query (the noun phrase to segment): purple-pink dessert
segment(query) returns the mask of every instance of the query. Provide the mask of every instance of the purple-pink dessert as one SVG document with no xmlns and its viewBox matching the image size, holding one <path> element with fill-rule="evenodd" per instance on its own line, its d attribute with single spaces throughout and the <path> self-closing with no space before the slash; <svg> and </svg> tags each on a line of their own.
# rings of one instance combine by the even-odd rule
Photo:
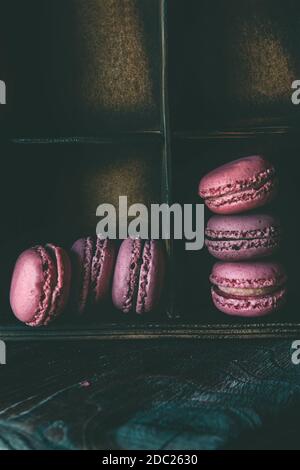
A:
<svg viewBox="0 0 300 470">
<path fill-rule="evenodd" d="M 15 265 L 12 277 L 10 292 L 10 301 L 11 307 L 16 317 L 21 321 L 32 327 L 47 325 L 62 313 L 67 302 L 69 295 L 71 276 L 71 267 L 69 258 L 66 252 L 62 248 L 48 243 L 46 246 L 36 246 L 25 251 L 20 255 Z"/>
<path fill-rule="evenodd" d="M 254 259 L 271 255 L 279 248 L 281 231 L 279 220 L 271 215 L 263 214 L 245 215 L 212 216 L 209 220 L 205 232 L 205 243 L 210 253 L 215 257 L 221 260 L 236 261 Z"/>
<path fill-rule="evenodd" d="M 283 306 L 286 300 L 286 285 L 287 279 L 286 274 L 282 266 L 275 262 L 247 262 L 233 263 L 217 262 L 213 267 L 210 279 L 212 286 L 212 298 L 215 305 L 218 309 L 226 314 L 245 317 L 258 317 L 266 315 L 278 310 Z"/>
<path fill-rule="evenodd" d="M 156 240 L 129 239 L 123 241 L 120 247 L 116 263 L 113 281 L 112 298 L 115 307 L 126 313 L 133 311 L 140 314 L 152 311 L 157 307 L 161 296 L 165 278 L 165 253 L 164 248 L 161 242 Z"/>
<path fill-rule="evenodd" d="M 210 210 L 218 214 L 232 214 L 244 212 L 265 205 L 273 199 L 277 189 L 277 180 L 273 165 L 260 155 L 254 155 L 235 160 L 225 164 L 217 168 L 210 172 L 202 178 L 199 184 L 199 195 L 204 199 L 205 203 Z"/>
<path fill-rule="evenodd" d="M 99 305 L 108 295 L 110 289 L 115 259 L 116 251 L 114 241 L 107 239 L 101 239 L 97 237 L 86 237 L 78 240 L 74 243 L 71 249 L 71 256 L 73 268 L 72 302 L 73 306 L 77 313 L 82 314 L 85 310 L 87 306 L 92 306 Z"/>
</svg>

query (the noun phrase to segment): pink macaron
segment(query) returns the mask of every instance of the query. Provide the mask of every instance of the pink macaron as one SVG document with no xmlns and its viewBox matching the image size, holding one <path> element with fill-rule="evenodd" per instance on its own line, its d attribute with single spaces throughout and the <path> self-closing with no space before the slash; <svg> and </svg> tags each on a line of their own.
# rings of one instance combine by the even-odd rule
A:
<svg viewBox="0 0 300 470">
<path fill-rule="evenodd" d="M 271 215 L 265 214 L 231 215 L 226 216 L 216 215 L 211 217 L 208 222 L 205 231 L 205 243 L 210 253 L 215 257 L 221 260 L 236 261 L 254 259 L 271 255 L 279 248 L 281 233 L 279 220 Z"/>
<path fill-rule="evenodd" d="M 98 306 L 107 298 L 110 289 L 116 254 L 116 250 L 114 242 L 108 239 L 101 239 L 97 237 L 86 237 L 78 240 L 74 243 L 71 249 L 71 256 L 73 271 L 72 294 L 72 301 L 73 307 L 78 314 L 83 314 L 87 307 Z"/>
<path fill-rule="evenodd" d="M 152 311 L 157 307 L 161 296 L 165 278 L 165 252 L 162 243 L 156 240 L 150 240 L 132 239 L 130 238 L 123 241 L 120 247 L 116 263 L 113 281 L 112 298 L 115 307 L 126 313 L 133 311 L 140 314 Z"/>
<path fill-rule="evenodd" d="M 250 210 L 264 205 L 272 200 L 277 188 L 277 179 L 275 176 L 275 170 L 272 164 L 263 157 L 259 155 L 255 155 L 236 160 L 221 166 L 215 169 L 202 178 L 199 184 L 199 195 L 204 199 L 205 203 L 210 210 L 218 214 L 234 214 Z"/>
<path fill-rule="evenodd" d="M 69 294 L 71 278 L 71 267 L 69 258 L 66 252 L 62 248 L 48 243 L 46 246 L 36 246 L 25 251 L 20 255 L 15 265 L 12 277 L 10 292 L 10 302 L 12 310 L 17 318 L 28 325 L 35 327 L 49 324 L 51 322 L 62 313 L 67 302 Z"/>
<path fill-rule="evenodd" d="M 286 283 L 287 279 L 286 274 L 282 266 L 275 262 L 247 262 L 233 263 L 217 262 L 213 267 L 210 279 L 212 286 L 212 298 L 215 306 L 221 311 L 229 315 L 248 317 L 258 317 L 266 315 L 278 310 L 284 305 L 286 298 Z"/>
</svg>

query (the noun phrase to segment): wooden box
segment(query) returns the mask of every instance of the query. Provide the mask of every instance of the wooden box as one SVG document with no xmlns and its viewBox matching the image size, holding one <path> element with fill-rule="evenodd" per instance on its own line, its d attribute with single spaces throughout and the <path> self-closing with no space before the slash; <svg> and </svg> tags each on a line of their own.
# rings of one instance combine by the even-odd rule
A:
<svg viewBox="0 0 300 470">
<path fill-rule="evenodd" d="M 300 56 L 296 45 L 300 32 L 297 0 L 229 1 L 213 3 L 207 0 L 88 0 L 33 0 L 25 2 L 6 1 L 2 15 L 0 71 L 7 84 L 7 105 L 0 107 L 2 170 L 1 174 L 2 254 L 0 265 L 1 297 L 0 339 L 91 339 L 183 337 L 204 338 L 296 336 L 300 331 L 300 319 L 296 302 L 298 277 L 296 265 L 299 257 L 295 248 L 298 237 L 298 177 L 300 144 L 298 140 L 299 110 L 291 101 L 292 82 L 300 77 Z M 95 208 L 102 202 L 117 204 L 119 195 L 127 195 L 130 202 L 202 203 L 196 191 L 199 180 L 210 169 L 240 156 L 263 151 L 276 166 L 280 181 L 280 193 L 270 209 L 281 217 L 284 233 L 282 250 L 278 256 L 286 266 L 289 277 L 289 294 L 287 306 L 277 314 L 258 320 L 232 319 L 218 312 L 212 305 L 208 278 L 213 261 L 205 249 L 197 251 L 184 251 L 184 241 L 171 241 L 166 244 L 168 255 L 168 281 L 160 310 L 142 318 L 118 313 L 109 303 L 96 315 L 89 315 L 78 321 L 70 311 L 51 326 L 35 329 L 21 325 L 13 317 L 8 301 L 9 284 L 13 265 L 20 251 L 36 243 L 52 241 L 67 247 L 82 235 L 94 233 L 97 221 Z"/>
</svg>

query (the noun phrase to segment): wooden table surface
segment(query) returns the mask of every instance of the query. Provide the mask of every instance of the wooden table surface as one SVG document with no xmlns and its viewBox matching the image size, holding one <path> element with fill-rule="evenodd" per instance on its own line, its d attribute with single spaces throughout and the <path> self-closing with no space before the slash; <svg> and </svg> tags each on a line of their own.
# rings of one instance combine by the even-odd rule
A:
<svg viewBox="0 0 300 470">
<path fill-rule="evenodd" d="M 300 367 L 291 363 L 291 341 L 287 340 L 236 340 L 218 341 L 176 340 L 107 341 L 7 343 L 7 365 L 0 366 L 1 381 L 0 396 L 0 449 L 157 449 L 300 448 L 298 425 L 300 417 Z"/>
</svg>

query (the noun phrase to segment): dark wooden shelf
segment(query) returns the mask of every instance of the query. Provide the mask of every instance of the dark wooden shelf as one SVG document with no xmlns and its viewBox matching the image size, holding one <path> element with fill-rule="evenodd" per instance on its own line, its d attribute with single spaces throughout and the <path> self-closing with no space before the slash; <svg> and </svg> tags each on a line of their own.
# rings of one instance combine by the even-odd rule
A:
<svg viewBox="0 0 300 470">
<path fill-rule="evenodd" d="M 300 335 L 300 323 L 272 323 L 216 324 L 184 323 L 175 322 L 173 323 L 158 323 L 128 324 L 124 325 L 117 323 L 106 323 L 88 326 L 79 324 L 75 325 L 66 325 L 42 327 L 37 329 L 17 325 L 0 328 L 0 338 L 4 340 L 89 340 L 118 340 L 122 339 L 131 340 L 178 338 L 187 339 L 207 339 L 266 338 L 293 338 Z"/>
</svg>

